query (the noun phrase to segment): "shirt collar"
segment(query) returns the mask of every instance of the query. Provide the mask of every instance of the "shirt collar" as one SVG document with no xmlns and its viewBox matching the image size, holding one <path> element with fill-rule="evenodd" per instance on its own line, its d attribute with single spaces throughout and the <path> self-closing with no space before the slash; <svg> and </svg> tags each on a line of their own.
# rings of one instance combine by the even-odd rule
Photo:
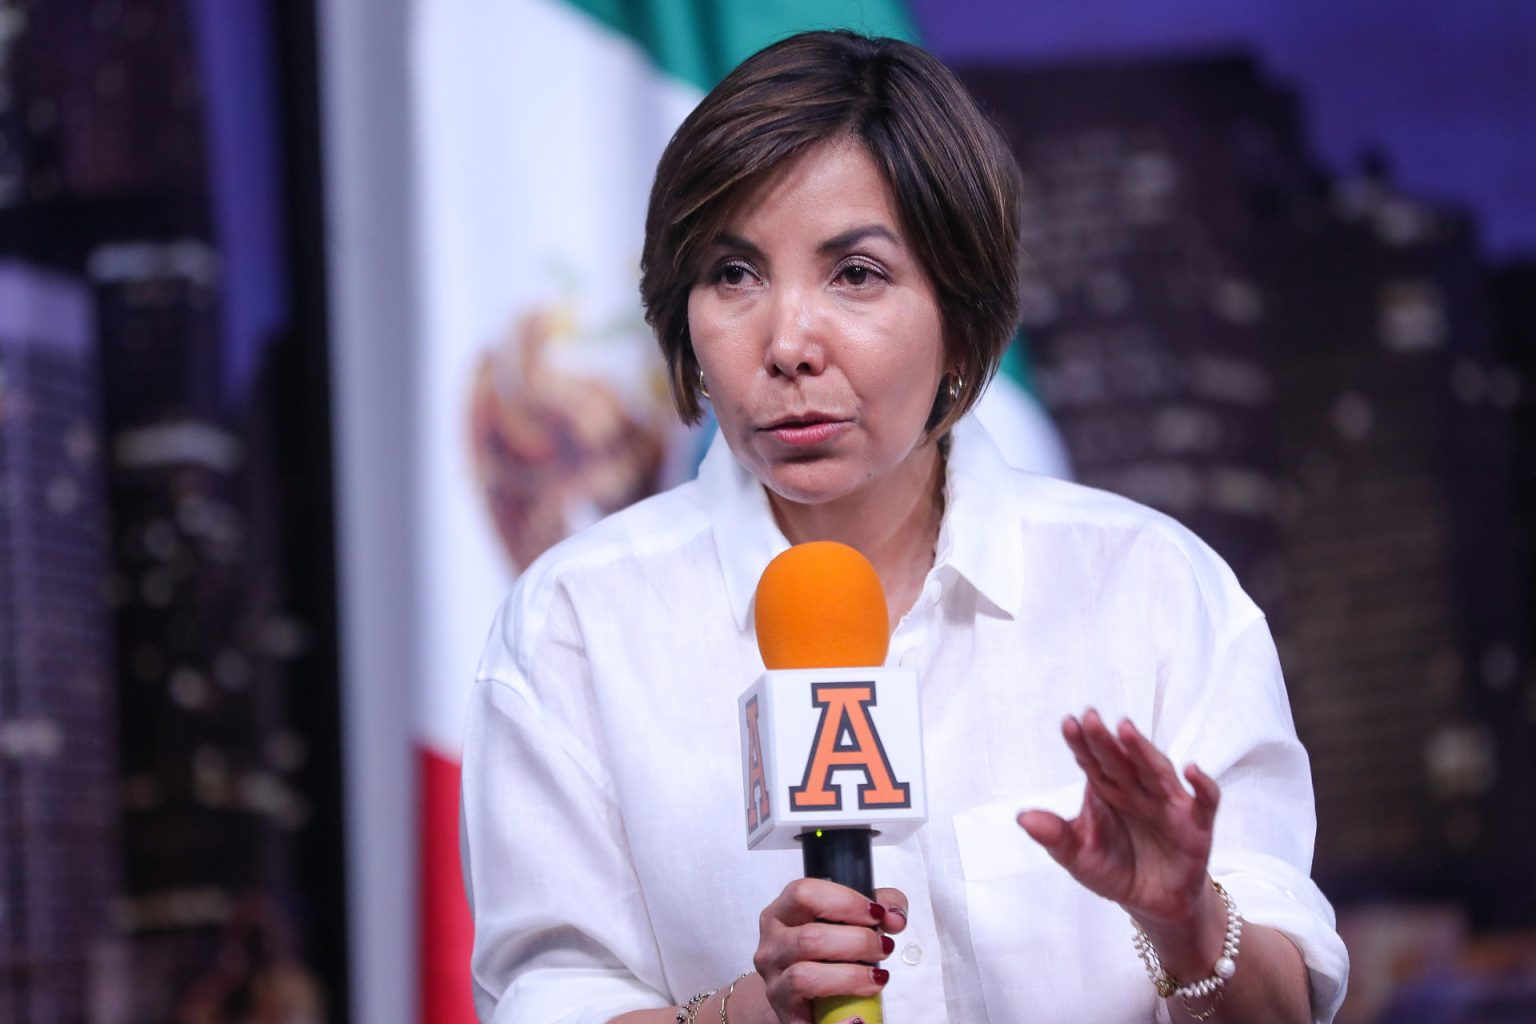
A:
<svg viewBox="0 0 1536 1024">
<path fill-rule="evenodd" d="M 969 582 L 987 601 L 1012 618 L 1019 613 L 1022 599 L 1022 545 L 1017 533 L 1020 520 L 1011 507 L 1011 470 L 983 426 L 969 415 L 953 428 L 947 466 L 946 509 L 936 549 L 935 572 L 952 571 Z M 749 630 L 752 603 L 760 576 L 772 558 L 790 546 L 774 519 L 763 486 L 734 458 L 722 436 L 717 433 L 700 465 L 698 481 L 710 517 L 727 594 L 739 628 Z"/>
<path fill-rule="evenodd" d="M 745 631 L 751 628 L 750 613 L 758 581 L 770 561 L 790 545 L 775 521 L 764 488 L 735 458 L 721 434 L 717 432 L 700 466 L 697 479 L 711 520 L 719 560 L 727 593 L 739 628 Z"/>
<path fill-rule="evenodd" d="M 1016 503 L 1018 472 L 1007 463 L 989 433 L 972 414 L 959 421 L 952 430 L 950 451 L 947 461 L 946 508 L 936 549 L 935 566 L 941 572 L 947 567 L 970 583 L 985 599 L 1010 618 L 1020 614 L 1024 595 L 1022 517 Z"/>
</svg>

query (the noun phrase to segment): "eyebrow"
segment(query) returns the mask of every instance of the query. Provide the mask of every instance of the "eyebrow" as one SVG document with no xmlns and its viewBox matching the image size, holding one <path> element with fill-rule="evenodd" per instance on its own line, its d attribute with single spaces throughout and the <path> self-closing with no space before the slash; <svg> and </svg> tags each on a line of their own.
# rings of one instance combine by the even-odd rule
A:
<svg viewBox="0 0 1536 1024">
<path fill-rule="evenodd" d="M 717 236 L 714 244 L 719 247 L 738 250 L 744 252 L 755 259 L 761 259 L 763 255 L 762 250 L 750 241 L 743 237 L 727 231 L 722 231 Z"/>
<path fill-rule="evenodd" d="M 824 241 L 817 246 L 818 255 L 826 256 L 851 247 L 867 238 L 874 237 L 882 238 L 899 246 L 901 242 L 898 236 L 885 225 L 873 223 L 852 228 Z M 746 238 L 724 230 L 716 238 L 715 244 L 726 248 L 739 250 L 755 258 L 761 258 L 763 254 L 761 249 Z"/>
<path fill-rule="evenodd" d="M 901 241 L 891 230 L 882 224 L 873 223 L 850 229 L 821 243 L 817 250 L 820 255 L 831 255 L 837 251 L 849 248 L 869 237 L 879 237 L 899 246 Z"/>
</svg>

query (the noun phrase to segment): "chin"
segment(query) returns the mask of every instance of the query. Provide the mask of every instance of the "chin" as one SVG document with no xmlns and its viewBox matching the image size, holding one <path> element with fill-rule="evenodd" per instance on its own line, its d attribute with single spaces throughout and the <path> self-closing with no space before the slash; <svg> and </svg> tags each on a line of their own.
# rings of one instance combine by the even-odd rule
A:
<svg viewBox="0 0 1536 1024">
<path fill-rule="evenodd" d="M 869 478 L 853 472 L 845 465 L 839 465 L 829 460 L 812 462 L 776 464 L 758 478 L 764 486 L 782 499 L 802 505 L 817 505 L 840 499 L 854 491 Z"/>
</svg>

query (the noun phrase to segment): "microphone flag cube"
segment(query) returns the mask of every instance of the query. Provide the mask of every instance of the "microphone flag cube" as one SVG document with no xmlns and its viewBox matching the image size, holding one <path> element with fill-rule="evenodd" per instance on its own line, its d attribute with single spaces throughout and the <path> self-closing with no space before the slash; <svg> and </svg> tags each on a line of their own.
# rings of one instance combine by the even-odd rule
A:
<svg viewBox="0 0 1536 1024">
<path fill-rule="evenodd" d="M 878 832 L 877 842 L 898 842 L 916 830 L 928 817 L 917 680 L 913 670 L 884 668 L 817 668 L 766 671 L 738 700 L 748 848 L 756 849 L 795 849 L 800 833 L 820 828 L 869 827 Z"/>
</svg>

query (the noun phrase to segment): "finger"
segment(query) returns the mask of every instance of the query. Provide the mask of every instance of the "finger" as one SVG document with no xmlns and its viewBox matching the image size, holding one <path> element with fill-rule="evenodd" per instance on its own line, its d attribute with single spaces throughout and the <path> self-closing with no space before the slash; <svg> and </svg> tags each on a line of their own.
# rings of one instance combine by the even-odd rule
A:
<svg viewBox="0 0 1536 1024">
<path fill-rule="evenodd" d="M 1110 731 L 1097 711 L 1090 708 L 1083 719 L 1083 732 L 1089 748 L 1105 773 L 1129 796 L 1144 800 L 1155 795 L 1144 787 L 1136 768 L 1116 737 Z"/>
<path fill-rule="evenodd" d="M 1026 810 L 1017 815 L 1017 822 L 1029 836 L 1041 845 L 1059 863 L 1065 867 L 1075 862 L 1076 856 L 1081 844 L 1080 838 L 1067 821 L 1054 813 L 1042 810 Z"/>
<path fill-rule="evenodd" d="M 800 961 L 788 966 L 779 977 L 780 987 L 796 1001 L 817 999 L 832 996 L 877 996 L 890 978 L 887 969 L 856 963 L 823 963 L 808 961 Z"/>
<path fill-rule="evenodd" d="M 1208 831 L 1212 830 L 1220 800 L 1220 786 L 1196 765 L 1192 763 L 1185 767 L 1185 775 L 1194 791 L 1194 816 L 1196 824 L 1203 830 Z"/>
<path fill-rule="evenodd" d="M 1161 799 L 1173 799 L 1187 794 L 1179 780 L 1178 775 L 1171 761 L 1135 727 L 1128 718 L 1121 721 L 1117 730 L 1118 736 L 1131 764 L 1137 772 L 1142 787 L 1149 793 Z"/>
<path fill-rule="evenodd" d="M 1088 776 L 1089 789 L 1099 794 L 1106 804 L 1121 812 L 1145 814 L 1150 797 L 1142 788 L 1133 770 L 1095 712 L 1090 709 L 1084 716 L 1080 724 L 1080 749 L 1074 748 L 1074 755 Z"/>
<path fill-rule="evenodd" d="M 1079 765 L 1094 783 L 1101 789 L 1120 790 L 1124 787 L 1107 771 L 1094 745 L 1090 743 L 1089 735 L 1092 724 L 1096 722 L 1102 728 L 1102 723 L 1093 709 L 1089 709 L 1080 719 L 1070 716 L 1063 722 L 1063 734 Z"/>
<path fill-rule="evenodd" d="M 871 928 L 857 926 L 813 922 L 795 928 L 785 929 L 773 944 L 779 948 L 770 953 L 770 957 L 786 964 L 801 961 L 878 964 L 894 949 L 894 940 Z"/>
<path fill-rule="evenodd" d="M 1062 734 L 1079 767 L 1083 770 L 1090 782 L 1104 789 L 1114 789 L 1116 784 L 1104 772 L 1087 741 L 1083 723 L 1073 716 L 1069 716 L 1062 722 Z"/>
<path fill-rule="evenodd" d="M 909 901 L 906 895 L 899 889 L 888 887 L 875 889 L 874 900 L 885 908 L 886 913 L 879 925 L 880 930 L 887 933 L 894 934 L 904 931 L 907 925 Z"/>
<path fill-rule="evenodd" d="M 823 879 L 802 878 L 791 881 L 765 912 L 784 925 L 796 926 L 815 921 L 820 921 L 873 927 L 882 921 L 886 913 L 885 907 L 852 889 Z"/>
<path fill-rule="evenodd" d="M 1021 828 L 1035 841 L 1049 849 L 1058 846 L 1065 840 L 1068 829 L 1066 821 L 1058 815 L 1051 812 L 1039 810 L 1027 810 L 1019 813 L 1016 819 Z"/>
</svg>

